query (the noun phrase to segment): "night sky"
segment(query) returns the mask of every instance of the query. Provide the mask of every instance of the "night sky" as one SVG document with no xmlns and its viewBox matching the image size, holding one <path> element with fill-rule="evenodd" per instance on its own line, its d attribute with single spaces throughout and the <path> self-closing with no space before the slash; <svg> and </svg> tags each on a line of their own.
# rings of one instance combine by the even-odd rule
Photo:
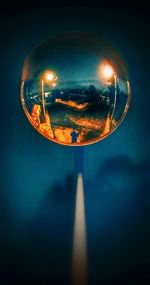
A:
<svg viewBox="0 0 150 285">
<path fill-rule="evenodd" d="M 73 148 L 55 144 L 47 140 L 36 132 L 30 125 L 25 116 L 20 101 L 20 82 L 23 63 L 26 56 L 42 40 L 59 33 L 69 31 L 77 31 L 90 32 L 103 37 L 115 47 L 127 62 L 131 87 L 132 102 L 127 115 L 123 122 L 115 132 L 99 143 L 84 147 L 83 152 L 83 160 L 85 207 L 87 223 L 88 257 L 89 268 L 88 277 L 89 285 L 120 284 L 126 285 L 136 284 L 139 279 L 141 285 L 150 284 L 149 263 L 150 248 L 149 244 L 150 236 L 149 222 L 150 210 L 149 204 L 150 200 L 149 188 L 150 184 L 150 159 L 149 146 L 150 142 L 149 123 L 149 107 L 150 101 L 149 82 L 149 68 L 150 64 L 149 55 L 150 45 L 149 38 L 150 34 L 149 15 L 146 6 L 134 5 L 136 1 L 130 6 L 129 1 L 122 1 L 122 6 L 114 2 L 114 4 L 92 5 L 55 6 L 43 2 L 39 4 L 34 2 L 22 1 L 22 5 L 5 5 L 1 7 L 0 43 L 0 52 L 1 74 L 0 79 L 1 93 L 1 151 L 0 224 L 0 242 L 1 252 L 0 257 L 1 265 L 0 284 L 17 284 L 18 279 L 21 284 L 63 284 L 68 285 L 70 278 L 70 267 L 75 201 L 76 175 L 74 156 L 78 154 Z M 82 153 L 79 149 L 79 161 Z"/>
</svg>

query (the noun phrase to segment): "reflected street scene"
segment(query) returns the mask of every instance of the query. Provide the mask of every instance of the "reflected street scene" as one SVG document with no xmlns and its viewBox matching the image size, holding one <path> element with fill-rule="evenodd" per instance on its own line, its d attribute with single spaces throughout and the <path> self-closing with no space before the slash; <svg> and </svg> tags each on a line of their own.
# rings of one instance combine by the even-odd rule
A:
<svg viewBox="0 0 150 285">
<path fill-rule="evenodd" d="M 26 59 L 23 67 L 21 85 L 21 99 L 24 111 L 29 121 L 34 128 L 49 140 L 62 144 L 72 146 L 85 145 L 99 141 L 109 135 L 120 123 L 127 112 L 130 101 L 130 87 L 126 67 L 118 52 L 102 39 L 92 34 L 75 32 L 56 36 L 42 43 L 34 49 Z"/>
</svg>

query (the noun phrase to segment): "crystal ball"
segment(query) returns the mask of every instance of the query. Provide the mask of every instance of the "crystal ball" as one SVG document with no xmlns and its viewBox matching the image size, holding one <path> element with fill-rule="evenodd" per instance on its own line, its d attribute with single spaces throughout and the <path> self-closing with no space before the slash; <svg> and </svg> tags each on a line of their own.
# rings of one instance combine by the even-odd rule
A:
<svg viewBox="0 0 150 285">
<path fill-rule="evenodd" d="M 96 35 L 83 32 L 74 32 L 56 35 L 48 39 L 36 46 L 25 60 L 22 71 L 21 80 L 21 101 L 26 116 L 32 126 L 42 135 L 53 142 L 70 146 L 77 146 L 86 145 L 97 142 L 103 139 L 113 132 L 119 125 L 127 113 L 130 102 L 130 85 L 128 77 L 128 73 L 126 65 L 119 52 L 105 40 Z"/>
</svg>

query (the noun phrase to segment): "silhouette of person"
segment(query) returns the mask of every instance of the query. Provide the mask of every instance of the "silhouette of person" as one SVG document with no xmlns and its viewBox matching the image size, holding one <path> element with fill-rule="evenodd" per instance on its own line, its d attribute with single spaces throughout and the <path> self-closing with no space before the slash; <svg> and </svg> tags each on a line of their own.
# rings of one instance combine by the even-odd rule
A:
<svg viewBox="0 0 150 285">
<path fill-rule="evenodd" d="M 71 135 L 72 141 L 72 143 L 76 143 L 77 141 L 77 131 L 75 130 L 73 130 L 70 135 Z"/>
</svg>

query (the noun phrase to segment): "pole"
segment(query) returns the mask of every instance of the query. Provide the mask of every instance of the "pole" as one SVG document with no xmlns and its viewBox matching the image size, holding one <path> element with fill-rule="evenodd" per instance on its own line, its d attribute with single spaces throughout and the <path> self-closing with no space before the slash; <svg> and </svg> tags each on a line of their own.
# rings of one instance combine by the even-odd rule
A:
<svg viewBox="0 0 150 285">
<path fill-rule="evenodd" d="M 117 78 L 115 74 L 114 74 L 113 78 L 114 76 L 114 100 L 113 109 L 110 122 L 110 127 L 112 125 L 112 121 L 114 116 L 116 105 L 117 91 Z"/>
<path fill-rule="evenodd" d="M 43 113 L 45 117 L 45 98 L 44 85 L 44 79 L 42 79 L 41 82 L 41 89 L 42 101 Z"/>
<path fill-rule="evenodd" d="M 79 173 L 83 173 L 83 147 L 81 146 L 77 146 L 79 147 L 75 147 L 73 148 L 74 162 L 74 166 L 75 174 L 77 175 Z"/>
</svg>

